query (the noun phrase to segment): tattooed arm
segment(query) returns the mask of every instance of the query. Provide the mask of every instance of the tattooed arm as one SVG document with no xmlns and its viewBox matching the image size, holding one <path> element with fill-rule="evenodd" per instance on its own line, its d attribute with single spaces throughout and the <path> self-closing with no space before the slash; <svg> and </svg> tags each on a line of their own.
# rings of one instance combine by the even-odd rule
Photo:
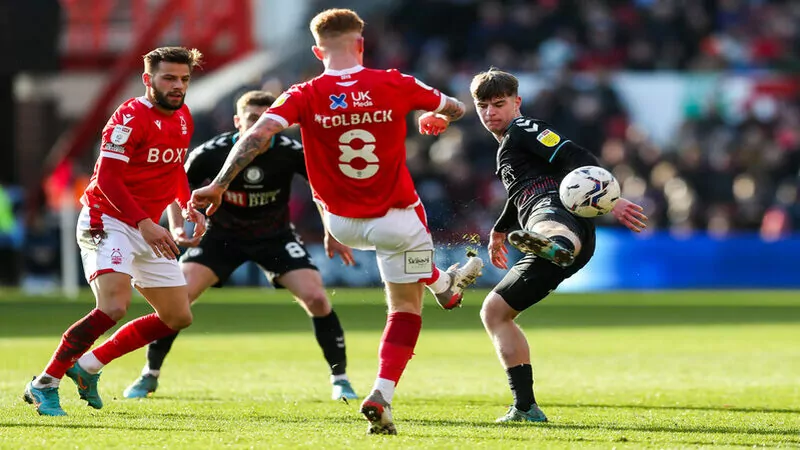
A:
<svg viewBox="0 0 800 450">
<path fill-rule="evenodd" d="M 241 170 L 251 163 L 254 158 L 268 149 L 271 138 L 285 127 L 277 121 L 262 115 L 256 123 L 235 143 L 228 156 L 223 166 L 213 181 L 213 183 L 226 188 Z"/>
<path fill-rule="evenodd" d="M 268 149 L 272 136 L 284 128 L 281 123 L 271 118 L 262 115 L 259 119 L 235 144 L 231 150 L 223 166 L 213 181 L 208 185 L 193 191 L 191 199 L 191 206 L 197 209 L 206 209 L 207 215 L 213 215 L 222 202 L 222 196 L 231 182 L 241 170 L 251 163 L 254 158 Z"/>
<path fill-rule="evenodd" d="M 446 96 L 446 100 L 444 105 L 442 107 L 437 113 L 443 116 L 450 122 L 458 120 L 464 116 L 465 112 L 465 106 L 462 102 L 457 99 L 452 97 Z"/>
<path fill-rule="evenodd" d="M 419 132 L 424 135 L 437 135 L 445 131 L 451 122 L 459 119 L 465 114 L 465 107 L 463 103 L 452 97 L 444 96 L 445 101 L 441 108 L 436 112 L 425 112 L 419 119 Z"/>
</svg>

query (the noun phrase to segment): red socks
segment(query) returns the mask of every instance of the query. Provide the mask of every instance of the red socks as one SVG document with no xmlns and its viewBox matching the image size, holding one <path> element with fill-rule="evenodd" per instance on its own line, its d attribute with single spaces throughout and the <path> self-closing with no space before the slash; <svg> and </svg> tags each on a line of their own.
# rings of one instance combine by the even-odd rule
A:
<svg viewBox="0 0 800 450">
<path fill-rule="evenodd" d="M 408 362 L 411 358 L 421 330 L 422 319 L 420 315 L 403 312 L 389 313 L 379 349 L 379 356 L 380 364 L 378 378 L 388 379 L 397 383 L 405 369 Z"/>
<path fill-rule="evenodd" d="M 175 331 L 170 328 L 154 313 L 152 313 L 129 322 L 121 327 L 107 340 L 102 344 L 93 350 L 93 354 L 101 363 L 106 364 L 115 359 L 148 344 L 153 341 L 175 333 Z"/>
<path fill-rule="evenodd" d="M 88 350 L 97 339 L 117 323 L 107 315 L 98 309 L 94 309 L 87 315 L 72 325 L 62 336 L 62 340 L 45 369 L 45 373 L 57 379 L 62 378 L 67 370 Z"/>
</svg>

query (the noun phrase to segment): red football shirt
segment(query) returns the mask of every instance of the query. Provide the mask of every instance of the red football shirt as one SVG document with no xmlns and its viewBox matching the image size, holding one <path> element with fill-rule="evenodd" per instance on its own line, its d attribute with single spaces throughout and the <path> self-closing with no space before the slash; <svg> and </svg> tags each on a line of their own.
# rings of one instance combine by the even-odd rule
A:
<svg viewBox="0 0 800 450">
<path fill-rule="evenodd" d="M 353 218 L 371 218 L 384 216 L 390 208 L 405 208 L 416 204 L 419 200 L 406 164 L 406 115 L 413 110 L 439 111 L 444 105 L 446 98 L 438 91 L 427 86 L 413 77 L 394 70 L 374 70 L 357 66 L 350 69 L 336 71 L 328 70 L 311 81 L 293 86 L 281 95 L 265 114 L 285 126 L 300 123 L 308 177 L 315 199 L 333 214 Z"/>
<path fill-rule="evenodd" d="M 161 113 L 144 96 L 125 101 L 111 117 L 103 129 L 100 154 L 89 184 L 80 201 L 93 210 L 101 212 L 136 227 L 136 222 L 129 211 L 121 211 L 111 203 L 98 185 L 98 168 L 103 158 L 110 158 L 127 163 L 126 169 L 118 174 L 134 201 L 156 224 L 166 207 L 176 199 L 184 203 L 188 200 L 189 191 L 187 177 L 183 164 L 189 147 L 194 125 L 189 109 L 186 105 L 170 114 Z"/>
</svg>

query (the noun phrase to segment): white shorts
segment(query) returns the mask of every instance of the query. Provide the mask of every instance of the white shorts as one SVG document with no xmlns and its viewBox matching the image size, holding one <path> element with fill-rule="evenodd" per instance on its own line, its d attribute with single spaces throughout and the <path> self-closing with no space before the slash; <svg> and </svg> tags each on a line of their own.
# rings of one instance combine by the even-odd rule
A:
<svg viewBox="0 0 800 450">
<path fill-rule="evenodd" d="M 81 250 L 81 254 L 86 280 L 90 283 L 99 275 L 112 272 L 124 273 L 132 276 L 132 284 L 142 288 L 173 287 L 187 285 L 179 266 L 178 261 L 156 256 L 139 231 L 119 220 L 94 210 L 84 207 L 79 215 L 76 233 L 77 242 Z"/>
<path fill-rule="evenodd" d="M 325 212 L 326 225 L 333 236 L 343 244 L 359 250 L 375 250 L 380 273 L 383 282 L 402 283 L 415 283 L 432 276 L 433 266 L 433 244 L 431 235 L 427 227 L 427 221 L 422 203 L 405 209 L 392 209 L 383 217 L 366 219 L 348 218 Z"/>
</svg>

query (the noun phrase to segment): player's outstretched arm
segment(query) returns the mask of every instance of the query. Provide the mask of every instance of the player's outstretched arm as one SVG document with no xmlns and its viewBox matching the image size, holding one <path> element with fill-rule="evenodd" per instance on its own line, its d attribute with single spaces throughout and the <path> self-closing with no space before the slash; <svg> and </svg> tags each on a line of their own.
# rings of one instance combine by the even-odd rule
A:
<svg viewBox="0 0 800 450">
<path fill-rule="evenodd" d="M 643 212 L 643 207 L 624 198 L 619 198 L 611 212 L 617 220 L 631 230 L 638 233 L 646 228 L 647 217 Z"/>
<path fill-rule="evenodd" d="M 426 112 L 418 119 L 420 134 L 427 135 L 437 135 L 445 131 L 451 122 L 460 119 L 465 114 L 465 107 L 463 103 L 456 99 L 445 95 L 445 104 L 439 112 Z"/>
<path fill-rule="evenodd" d="M 277 121 L 268 117 L 262 115 L 259 119 L 235 144 L 231 150 L 223 166 L 215 178 L 212 183 L 226 188 L 241 170 L 252 162 L 254 158 L 268 149 L 272 136 L 282 130 L 285 127 Z"/>
<path fill-rule="evenodd" d="M 285 127 L 280 122 L 262 115 L 259 119 L 235 144 L 229 153 L 224 164 L 212 182 L 206 186 L 195 190 L 192 193 L 190 206 L 200 210 L 205 209 L 208 215 L 213 215 L 221 203 L 223 194 L 231 182 L 254 158 L 268 149 L 271 138 Z"/>
<path fill-rule="evenodd" d="M 452 97 L 446 96 L 445 104 L 437 113 L 443 116 L 450 122 L 456 121 L 463 117 L 466 111 L 465 105 L 457 99 Z"/>
</svg>

